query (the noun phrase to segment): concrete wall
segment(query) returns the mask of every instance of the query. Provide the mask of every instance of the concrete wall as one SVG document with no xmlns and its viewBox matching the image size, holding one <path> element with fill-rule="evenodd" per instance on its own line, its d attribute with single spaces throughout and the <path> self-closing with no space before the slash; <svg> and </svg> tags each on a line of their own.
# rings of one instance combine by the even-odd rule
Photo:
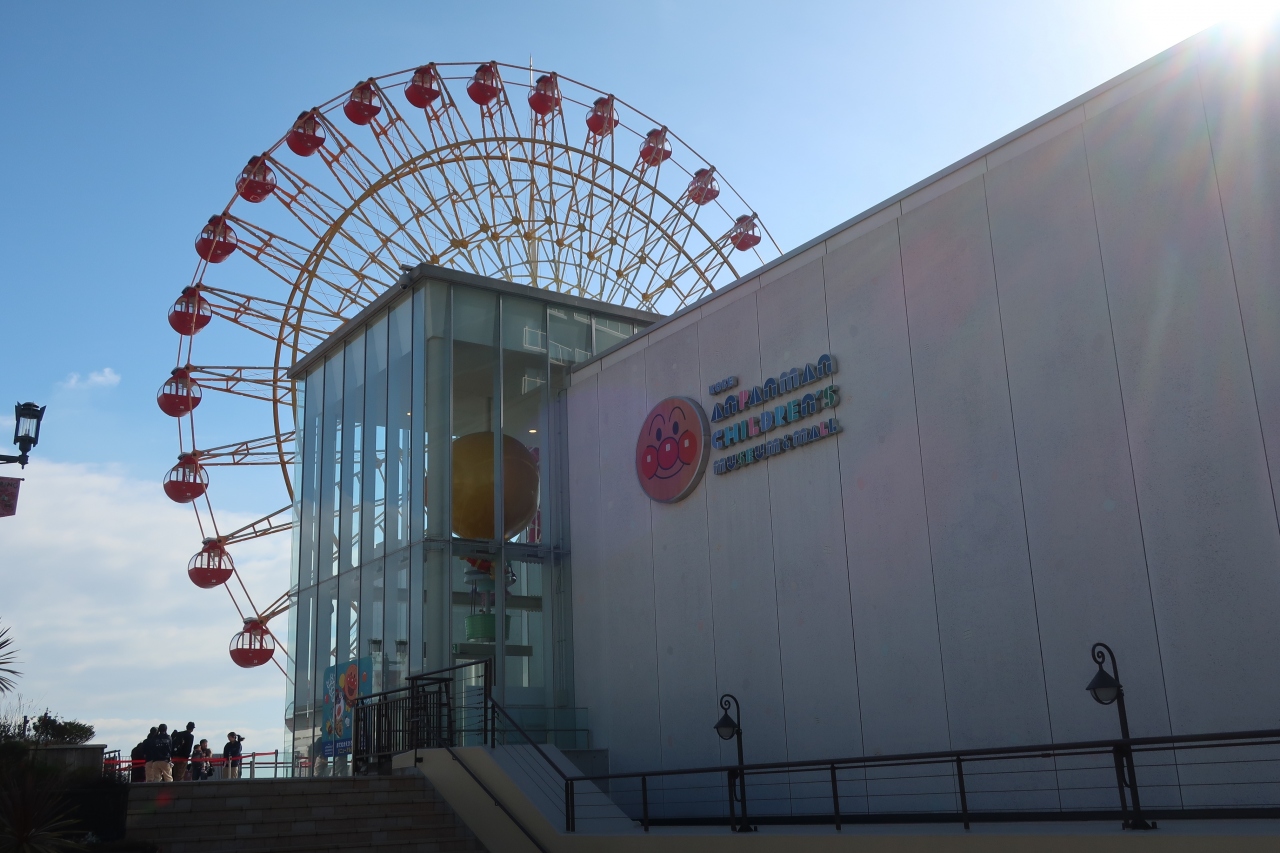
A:
<svg viewBox="0 0 1280 853">
<path fill-rule="evenodd" d="M 1135 736 L 1280 726 L 1280 537 L 1273 486 L 1280 455 L 1280 39 L 1249 46 L 1213 34 L 1175 48 L 661 324 L 576 372 L 568 400 L 577 696 L 589 709 L 595 747 L 608 747 L 613 771 L 707 764 L 731 757 L 712 730 L 721 691 L 740 698 L 750 762 L 1117 737 L 1115 713 L 1087 697 L 1092 642 L 1105 640 L 1118 653 Z M 638 429 L 651 406 L 668 394 L 692 395 L 711 411 L 707 385 L 732 374 L 748 387 L 828 351 L 838 364 L 840 435 L 728 474 L 711 474 L 682 503 L 652 504 L 639 489 L 633 462 Z"/>
</svg>

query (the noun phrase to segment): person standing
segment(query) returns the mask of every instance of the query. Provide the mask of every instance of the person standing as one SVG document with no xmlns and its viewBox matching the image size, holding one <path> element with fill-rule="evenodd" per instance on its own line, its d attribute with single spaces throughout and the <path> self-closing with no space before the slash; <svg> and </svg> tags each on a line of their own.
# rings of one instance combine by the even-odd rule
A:
<svg viewBox="0 0 1280 853">
<path fill-rule="evenodd" d="M 212 758 L 212 753 L 207 740 L 203 738 L 193 750 L 191 769 L 191 781 L 200 781 L 204 779 L 209 775 L 211 768 L 208 760 Z"/>
<path fill-rule="evenodd" d="M 223 750 L 226 773 L 225 778 L 233 779 L 240 778 L 240 770 L 243 738 L 233 731 L 228 733 L 228 741 Z"/>
<path fill-rule="evenodd" d="M 176 781 L 185 781 L 187 769 L 194 745 L 194 737 L 193 732 L 196 725 L 192 722 L 188 722 L 184 731 L 175 733 L 172 737 L 173 777 Z"/>
<path fill-rule="evenodd" d="M 157 726 L 156 733 L 150 739 L 150 744 L 146 751 L 147 781 L 154 782 L 165 781 L 169 782 L 173 781 L 171 760 L 172 754 L 172 742 L 165 723 Z"/>
<path fill-rule="evenodd" d="M 147 781 L 146 774 L 146 754 L 147 742 L 144 738 L 144 741 L 137 744 L 132 750 L 130 754 L 130 778 L 131 782 L 142 782 Z"/>
</svg>

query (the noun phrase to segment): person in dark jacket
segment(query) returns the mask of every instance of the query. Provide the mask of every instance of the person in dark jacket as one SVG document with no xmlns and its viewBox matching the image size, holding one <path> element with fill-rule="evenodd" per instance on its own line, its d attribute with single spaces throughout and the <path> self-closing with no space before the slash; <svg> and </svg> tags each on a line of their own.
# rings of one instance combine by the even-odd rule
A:
<svg viewBox="0 0 1280 853">
<path fill-rule="evenodd" d="M 223 757 L 225 761 L 225 767 L 224 778 L 233 779 L 240 777 L 240 770 L 243 738 L 233 731 L 228 733 L 228 741 L 223 750 Z"/>
<path fill-rule="evenodd" d="M 173 781 L 171 760 L 172 754 L 172 742 L 167 730 L 167 724 L 162 724 L 157 727 L 156 734 L 149 739 L 149 744 L 146 749 L 146 782 Z"/>
<path fill-rule="evenodd" d="M 146 771 L 145 767 L 146 759 L 146 741 L 144 740 L 135 746 L 130 754 L 130 780 L 133 782 L 142 782 L 146 781 Z"/>
<path fill-rule="evenodd" d="M 195 739 L 193 733 L 195 726 L 194 722 L 188 722 L 185 731 L 175 733 L 172 737 L 173 777 L 176 781 L 185 781 L 188 762 L 191 757 Z"/>
<path fill-rule="evenodd" d="M 193 751 L 190 776 L 192 781 L 200 781 L 208 777 L 211 773 L 212 768 L 211 763 L 212 753 L 206 739 L 201 739 Z"/>
</svg>

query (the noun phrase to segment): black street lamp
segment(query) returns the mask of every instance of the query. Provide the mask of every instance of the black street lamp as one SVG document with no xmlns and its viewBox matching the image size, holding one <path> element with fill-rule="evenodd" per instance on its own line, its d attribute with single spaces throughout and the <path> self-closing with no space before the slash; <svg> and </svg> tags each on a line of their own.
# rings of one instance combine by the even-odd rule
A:
<svg viewBox="0 0 1280 853">
<path fill-rule="evenodd" d="M 0 455 L 0 463 L 19 463 L 24 469 L 29 460 L 29 451 L 38 444 L 41 423 L 46 407 L 37 406 L 34 402 L 15 404 L 15 429 L 13 442 L 20 450 L 19 455 Z"/>
<path fill-rule="evenodd" d="M 1128 744 L 1130 734 L 1124 698 L 1124 690 L 1118 676 L 1118 667 L 1114 653 L 1110 647 L 1103 643 L 1095 643 L 1091 652 L 1092 657 L 1099 667 L 1086 689 L 1100 705 L 1117 704 L 1123 745 L 1117 745 L 1113 752 L 1122 809 L 1126 811 L 1125 790 L 1127 786 L 1133 803 L 1133 817 L 1124 819 L 1123 827 L 1131 829 L 1156 829 L 1155 823 L 1149 823 L 1142 818 L 1140 801 L 1132 750 Z M 1111 673 L 1107 672 L 1103 664 L 1110 661 Z"/>
<path fill-rule="evenodd" d="M 720 697 L 719 704 L 724 712 L 714 728 L 722 740 L 736 739 L 738 766 L 737 771 L 729 771 L 729 793 L 730 825 L 732 830 L 738 832 L 749 832 L 754 830 L 747 822 L 747 808 L 743 751 L 740 706 L 735 696 L 726 693 Z M 735 822 L 735 802 L 741 803 L 741 822 Z M 728 713 L 731 701 L 736 715 L 732 718 Z"/>
</svg>

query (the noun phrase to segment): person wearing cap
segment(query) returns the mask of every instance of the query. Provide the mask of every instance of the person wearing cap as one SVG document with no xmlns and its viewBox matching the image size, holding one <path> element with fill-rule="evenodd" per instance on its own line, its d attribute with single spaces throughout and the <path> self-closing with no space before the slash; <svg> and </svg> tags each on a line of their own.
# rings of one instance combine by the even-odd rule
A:
<svg viewBox="0 0 1280 853">
<path fill-rule="evenodd" d="M 155 734 L 148 739 L 146 749 L 146 782 L 173 782 L 171 761 L 172 749 L 172 742 L 167 730 L 167 725 L 161 724 L 156 729 Z"/>
<path fill-rule="evenodd" d="M 228 741 L 223 750 L 223 756 L 225 763 L 225 773 L 224 778 L 235 779 L 240 777 L 240 770 L 243 738 L 233 731 L 228 733 Z"/>
<path fill-rule="evenodd" d="M 193 733 L 195 726 L 194 722 L 188 722 L 184 731 L 175 733 L 172 738 L 173 777 L 175 781 L 182 781 L 186 779 L 187 768 L 195 741 Z"/>
</svg>

